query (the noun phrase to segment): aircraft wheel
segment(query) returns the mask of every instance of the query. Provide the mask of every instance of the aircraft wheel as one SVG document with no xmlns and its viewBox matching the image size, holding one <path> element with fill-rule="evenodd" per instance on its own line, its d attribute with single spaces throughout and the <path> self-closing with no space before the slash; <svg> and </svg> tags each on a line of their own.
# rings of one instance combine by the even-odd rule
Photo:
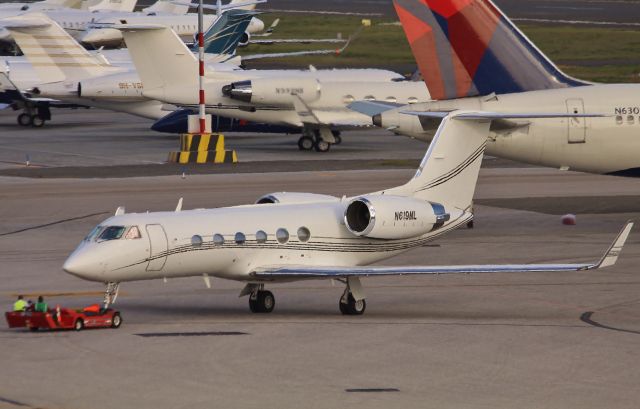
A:
<svg viewBox="0 0 640 409">
<path fill-rule="evenodd" d="M 39 327 L 29 327 L 29 330 L 33 332 L 35 332 L 39 330 Z"/>
<path fill-rule="evenodd" d="M 83 328 L 84 330 L 84 321 L 80 318 L 79 318 L 75 321 L 74 326 L 74 330 L 77 331 L 81 331 Z"/>
<path fill-rule="evenodd" d="M 119 313 L 115 313 L 112 319 L 112 323 L 111 326 L 113 328 L 118 328 L 120 327 L 122 323 L 122 319 L 120 314 Z"/>
<path fill-rule="evenodd" d="M 314 145 L 315 151 L 318 152 L 327 152 L 330 150 L 331 144 L 321 139 L 320 138 Z"/>
<path fill-rule="evenodd" d="M 466 227 L 469 229 L 473 229 L 474 227 L 474 222 L 475 221 L 471 220 L 466 224 Z"/>
<path fill-rule="evenodd" d="M 351 293 L 348 293 L 347 303 L 343 303 L 342 296 L 339 304 L 340 312 L 344 315 L 362 315 L 366 309 L 366 301 L 363 299 L 359 301 L 356 301 Z"/>
<path fill-rule="evenodd" d="M 31 115 L 25 114 L 27 113 L 22 113 L 17 117 L 17 121 L 20 126 L 25 126 L 23 127 L 31 126 L 32 124 L 32 119 Z"/>
<path fill-rule="evenodd" d="M 250 310 L 254 313 L 268 313 L 272 312 L 275 306 L 275 298 L 273 294 L 269 291 L 257 291 L 256 293 L 251 295 L 249 299 Z"/>
<path fill-rule="evenodd" d="M 314 146 L 314 142 L 312 138 L 308 136 L 301 136 L 298 141 L 298 145 L 299 149 L 304 151 L 307 150 L 312 150 Z"/>
<path fill-rule="evenodd" d="M 45 120 L 39 116 L 38 115 L 34 115 L 31 119 L 31 125 L 36 128 L 43 127 L 45 123 Z"/>
</svg>

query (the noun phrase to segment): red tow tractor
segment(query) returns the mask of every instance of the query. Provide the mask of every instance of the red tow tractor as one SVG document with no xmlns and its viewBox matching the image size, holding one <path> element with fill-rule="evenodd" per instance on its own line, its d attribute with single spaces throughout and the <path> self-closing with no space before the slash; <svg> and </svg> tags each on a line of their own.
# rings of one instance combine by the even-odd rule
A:
<svg viewBox="0 0 640 409">
<path fill-rule="evenodd" d="M 59 330 L 64 329 L 72 329 L 79 331 L 85 328 L 118 328 L 122 323 L 122 319 L 119 311 L 109 308 L 102 308 L 97 304 L 80 309 L 60 308 L 50 309 L 46 312 L 25 311 L 23 312 L 6 312 L 5 315 L 9 328 L 28 328 L 32 331 L 36 331 L 40 329 Z"/>
</svg>

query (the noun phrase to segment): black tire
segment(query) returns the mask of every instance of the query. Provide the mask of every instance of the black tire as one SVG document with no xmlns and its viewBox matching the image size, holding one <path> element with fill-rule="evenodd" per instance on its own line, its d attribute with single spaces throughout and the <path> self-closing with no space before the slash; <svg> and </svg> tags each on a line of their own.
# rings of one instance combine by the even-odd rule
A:
<svg viewBox="0 0 640 409">
<path fill-rule="evenodd" d="M 273 294 L 269 291 L 258 291 L 256 295 L 251 295 L 249 299 L 249 304 L 251 312 L 256 313 L 268 313 L 272 312 L 275 306 L 275 298 Z"/>
<path fill-rule="evenodd" d="M 34 115 L 31 119 L 31 125 L 36 128 L 44 127 L 45 121 L 43 118 L 38 115 Z"/>
<path fill-rule="evenodd" d="M 321 153 L 327 152 L 330 150 L 331 144 L 321 139 L 317 141 L 316 141 L 314 145 L 314 148 L 316 152 L 323 152 Z"/>
<path fill-rule="evenodd" d="M 314 141 L 311 137 L 307 136 L 303 136 L 299 138 L 298 142 L 298 146 L 300 150 L 307 151 L 312 150 L 314 147 Z"/>
<path fill-rule="evenodd" d="M 74 330 L 77 331 L 81 331 L 83 328 L 84 330 L 84 321 L 80 318 L 78 318 L 74 323 Z"/>
<path fill-rule="evenodd" d="M 27 127 L 32 125 L 32 116 L 25 113 L 21 113 L 17 118 L 17 121 L 20 126 L 22 126 Z"/>
<path fill-rule="evenodd" d="M 339 309 L 342 315 L 349 315 L 348 306 L 348 305 L 342 302 L 342 296 L 339 302 Z"/>
<path fill-rule="evenodd" d="M 37 327 L 29 327 L 29 330 L 33 332 L 35 332 L 39 330 L 39 328 Z"/>
<path fill-rule="evenodd" d="M 272 312 L 275 306 L 275 298 L 273 294 L 269 291 L 260 291 L 258 295 L 258 298 L 261 305 L 262 311 L 262 312 L 267 313 L 268 313 Z"/>
<path fill-rule="evenodd" d="M 469 229 L 473 229 L 474 227 L 474 222 L 475 221 L 471 220 L 467 223 L 466 227 Z"/>
<path fill-rule="evenodd" d="M 111 328 L 118 328 L 120 327 L 122 323 L 122 319 L 120 313 L 115 313 L 112 318 Z"/>
<path fill-rule="evenodd" d="M 356 301 L 350 292 L 348 296 L 347 305 L 341 302 L 339 303 L 341 313 L 345 315 L 361 315 L 365 312 L 366 308 L 366 300 L 363 299 L 359 301 Z"/>
</svg>

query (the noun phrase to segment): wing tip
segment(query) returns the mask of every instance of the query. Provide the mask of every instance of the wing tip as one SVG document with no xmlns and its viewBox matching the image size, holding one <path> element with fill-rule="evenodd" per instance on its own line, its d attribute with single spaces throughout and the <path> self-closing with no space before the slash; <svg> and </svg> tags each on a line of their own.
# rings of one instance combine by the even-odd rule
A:
<svg viewBox="0 0 640 409">
<path fill-rule="evenodd" d="M 635 221 L 633 220 L 628 220 L 616 237 L 611 245 L 607 250 L 601 259 L 598 264 L 595 265 L 595 269 L 609 267 L 615 265 L 620 254 L 627 240 L 634 225 Z"/>
</svg>

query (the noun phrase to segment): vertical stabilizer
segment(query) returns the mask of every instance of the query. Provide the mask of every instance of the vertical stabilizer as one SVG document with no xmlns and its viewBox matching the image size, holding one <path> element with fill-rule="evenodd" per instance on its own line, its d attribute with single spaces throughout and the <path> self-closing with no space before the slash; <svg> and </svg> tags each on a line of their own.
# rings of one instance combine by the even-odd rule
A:
<svg viewBox="0 0 640 409">
<path fill-rule="evenodd" d="M 88 10 L 93 11 L 97 11 L 104 10 L 122 12 L 133 12 L 134 9 L 137 2 L 137 0 L 102 0 L 95 4 L 87 7 Z"/>
<path fill-rule="evenodd" d="M 388 190 L 384 194 L 390 194 L 415 197 L 420 199 L 437 201 L 450 208 L 465 210 L 471 205 L 481 164 L 489 133 L 491 121 L 486 119 L 474 120 L 456 118 L 462 111 L 455 111 L 445 116 L 440 125 L 414 177 L 406 185 Z"/>
<path fill-rule="evenodd" d="M 204 45 L 205 53 L 209 54 L 224 55 L 235 55 L 236 50 L 245 33 L 254 14 L 253 12 L 242 10 L 230 10 L 225 12 L 218 18 L 214 22 L 209 28 L 204 35 Z M 193 47 L 193 51 L 198 51 L 197 42 Z"/>
<path fill-rule="evenodd" d="M 164 13 L 180 15 L 186 14 L 189 10 L 189 6 L 184 4 L 178 4 L 174 3 L 170 0 L 157 0 L 154 4 L 149 7 L 142 9 L 142 12 L 146 14 L 153 13 Z"/>
<path fill-rule="evenodd" d="M 4 19 L 3 24 L 11 33 L 14 39 L 44 83 L 57 82 L 68 80 L 78 80 L 100 75 L 104 75 L 113 72 L 113 67 L 101 63 L 97 60 L 71 36 L 54 21 L 42 13 L 30 13 Z"/>
<path fill-rule="evenodd" d="M 180 86 L 187 87 L 197 83 L 198 63 L 197 59 L 184 43 L 180 39 L 174 31 L 164 26 L 130 26 L 119 27 L 123 33 L 124 39 L 132 59 L 145 90 L 145 94 L 151 94 L 168 86 Z"/>
<path fill-rule="evenodd" d="M 437 100 L 461 98 L 470 96 L 511 93 L 578 86 L 588 84 L 572 78 L 563 73 L 489 0 L 394 0 L 394 4 L 415 58 L 432 97 Z"/>
</svg>

